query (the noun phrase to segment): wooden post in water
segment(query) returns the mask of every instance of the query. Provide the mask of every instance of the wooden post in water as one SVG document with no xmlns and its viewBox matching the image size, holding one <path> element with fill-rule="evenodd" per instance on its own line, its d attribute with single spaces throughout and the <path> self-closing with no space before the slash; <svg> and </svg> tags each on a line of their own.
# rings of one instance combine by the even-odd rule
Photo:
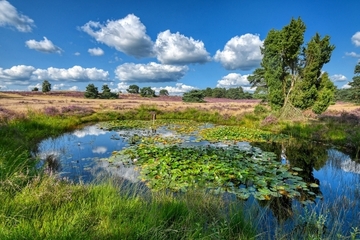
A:
<svg viewBox="0 0 360 240">
<path fill-rule="evenodd" d="M 156 133 L 156 130 L 154 126 L 155 122 L 156 118 L 156 112 L 155 111 L 151 111 L 150 113 L 152 116 L 152 124 L 153 126 L 151 127 L 152 133 Z"/>
</svg>

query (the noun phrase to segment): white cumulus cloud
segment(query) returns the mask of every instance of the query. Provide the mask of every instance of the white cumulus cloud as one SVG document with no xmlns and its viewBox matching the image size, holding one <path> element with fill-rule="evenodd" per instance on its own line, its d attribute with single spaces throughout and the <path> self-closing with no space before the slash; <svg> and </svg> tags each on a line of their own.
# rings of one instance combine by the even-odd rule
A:
<svg viewBox="0 0 360 240">
<path fill-rule="evenodd" d="M 68 89 L 70 91 L 78 91 L 78 87 L 77 86 L 73 86 Z"/>
<path fill-rule="evenodd" d="M 171 33 L 168 29 L 166 31 L 159 33 L 154 48 L 157 55 L 157 59 L 164 64 L 179 64 L 200 63 L 204 63 L 210 61 L 210 57 L 208 52 L 206 50 L 203 42 L 198 40 L 194 40 L 193 38 L 189 38 L 179 33 Z"/>
<path fill-rule="evenodd" d="M 248 78 L 249 75 L 243 75 L 236 73 L 230 73 L 222 78 L 221 80 L 218 80 L 217 85 L 217 87 L 226 88 L 233 88 L 241 86 L 242 87 L 249 86 L 250 84 L 247 78 Z"/>
<path fill-rule="evenodd" d="M 360 31 L 358 32 L 357 32 L 353 35 L 351 39 L 353 44 L 358 47 L 360 46 Z"/>
<path fill-rule="evenodd" d="M 345 76 L 341 74 L 337 74 L 333 75 L 329 78 L 332 80 L 336 82 L 345 81 L 347 80 L 346 76 Z"/>
<path fill-rule="evenodd" d="M 91 48 L 93 49 L 88 49 L 88 52 L 91 54 L 89 55 L 96 56 L 100 56 L 104 55 L 104 51 L 100 48 Z"/>
<path fill-rule="evenodd" d="M 40 41 L 33 40 L 29 40 L 25 42 L 27 47 L 30 49 L 33 49 L 40 52 L 49 53 L 61 53 L 62 51 L 62 49 L 57 46 L 56 46 L 49 40 L 45 37 L 44 36 L 44 40 Z"/>
<path fill-rule="evenodd" d="M 103 81 L 108 80 L 109 76 L 108 72 L 101 69 L 93 68 L 84 68 L 80 66 L 76 66 L 66 69 L 62 68 L 58 68 L 50 67 L 46 69 L 38 69 L 33 72 L 32 80 L 41 80 L 45 79 L 49 80 L 62 81 Z"/>
<path fill-rule="evenodd" d="M 105 25 L 98 22 L 90 21 L 81 27 L 82 30 L 88 34 L 93 37 L 99 42 L 106 44 L 108 46 L 113 47 L 117 50 L 122 52 L 128 55 L 133 56 L 137 58 L 153 56 L 153 43 L 150 38 L 146 33 L 146 27 L 143 25 L 138 17 L 132 14 L 128 14 L 125 18 L 114 21 L 108 20 Z"/>
<path fill-rule="evenodd" d="M 342 89 L 347 89 L 352 87 L 348 84 L 350 83 L 347 83 L 340 88 Z"/>
<path fill-rule="evenodd" d="M 83 68 L 80 66 L 76 66 L 67 69 L 50 67 L 46 69 L 37 69 L 33 66 L 19 65 L 6 69 L 0 68 L 0 81 L 6 84 L 13 84 L 17 85 L 28 84 L 29 81 L 41 81 L 45 80 L 54 81 L 69 81 L 73 82 L 100 81 L 105 81 L 109 79 L 109 73 L 101 69 L 93 68 Z"/>
<path fill-rule="evenodd" d="M 34 21 L 30 18 L 29 17 L 18 12 L 15 7 L 11 5 L 8 1 L 4 0 L 0 0 L 0 26 L 6 26 L 15 27 L 18 31 L 23 32 L 30 32 L 32 31 L 32 27 L 34 27 Z"/>
<path fill-rule="evenodd" d="M 163 89 L 166 89 L 169 93 L 171 95 L 179 95 L 183 93 L 188 92 L 188 91 L 197 89 L 197 88 L 192 86 L 186 85 L 182 83 L 176 83 L 175 87 L 171 86 L 162 87 L 156 88 L 151 88 L 154 90 L 157 92 L 158 92 Z"/>
<path fill-rule="evenodd" d="M 360 54 L 358 54 L 354 52 L 346 52 L 345 55 L 348 56 L 358 58 L 360 58 Z"/>
<path fill-rule="evenodd" d="M 115 71 L 116 77 L 122 81 L 127 82 L 175 82 L 182 78 L 188 70 L 188 66 L 179 66 L 159 64 L 154 62 L 151 62 L 147 64 L 142 64 L 126 63 L 119 66 L 117 68 Z"/>
<path fill-rule="evenodd" d="M 8 69 L 6 69 L 0 68 L 0 79 L 4 80 L 2 81 L 11 80 L 29 80 L 32 74 L 35 70 L 35 68 L 31 66 L 21 65 L 17 65 L 19 66 L 14 66 Z"/>
<path fill-rule="evenodd" d="M 119 83 L 118 83 L 116 87 L 111 89 L 113 92 L 120 92 L 124 93 L 128 92 L 125 90 L 128 89 L 130 85 L 125 83 L 126 82 L 121 82 Z"/>
<path fill-rule="evenodd" d="M 218 50 L 215 55 L 214 59 L 222 64 L 225 69 L 230 70 L 238 69 L 245 70 L 249 70 L 258 66 L 262 59 L 260 48 L 263 44 L 263 41 L 260 40 L 259 35 L 248 34 L 243 35 L 234 37 L 228 41 L 222 51 Z"/>
</svg>

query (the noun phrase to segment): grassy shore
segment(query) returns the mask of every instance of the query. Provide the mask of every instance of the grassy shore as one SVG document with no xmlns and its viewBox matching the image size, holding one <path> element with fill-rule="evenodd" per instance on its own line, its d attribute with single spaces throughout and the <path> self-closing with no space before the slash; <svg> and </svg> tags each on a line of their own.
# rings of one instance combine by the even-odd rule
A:
<svg viewBox="0 0 360 240">
<path fill-rule="evenodd" d="M 45 108 L 41 111 L 29 110 L 25 113 L 18 113 L 2 118 L 0 126 L 0 195 L 0 239 L 169 239 L 269 239 L 269 234 L 255 231 L 262 217 L 259 208 L 250 210 L 235 200 L 231 205 L 222 198 L 199 191 L 190 191 L 182 196 L 163 193 L 146 193 L 141 186 L 137 186 L 136 191 L 131 190 L 120 191 L 119 182 L 114 179 L 94 184 L 73 184 L 65 179 L 56 179 L 43 173 L 37 166 L 37 160 L 30 157 L 30 152 L 36 149 L 36 144 L 42 139 L 50 136 L 55 137 L 66 131 L 72 130 L 86 123 L 102 121 L 128 119 L 151 119 L 151 112 L 156 112 L 159 119 L 186 119 L 252 128 L 259 128 L 279 134 L 286 134 L 298 138 L 321 141 L 357 152 L 360 141 L 358 137 L 359 127 L 351 121 L 355 115 L 326 115 L 315 120 L 298 122 L 291 122 L 276 120 L 265 107 L 257 107 L 254 114 L 244 114 L 236 116 L 191 108 L 187 108 L 182 111 L 166 111 L 159 109 L 154 105 L 142 105 L 138 108 L 124 111 L 90 111 L 80 107 L 73 111 Z M 313 229 L 313 224 L 304 230 L 313 239 L 320 239 L 323 235 L 319 232 L 319 228 Z M 310 215 L 312 222 L 321 222 L 322 215 Z M 357 228 L 348 237 L 356 236 Z M 273 231 L 281 233 L 281 227 Z M 335 232 L 330 235 L 342 237 Z M 289 234 L 283 233 L 283 237 Z"/>
</svg>

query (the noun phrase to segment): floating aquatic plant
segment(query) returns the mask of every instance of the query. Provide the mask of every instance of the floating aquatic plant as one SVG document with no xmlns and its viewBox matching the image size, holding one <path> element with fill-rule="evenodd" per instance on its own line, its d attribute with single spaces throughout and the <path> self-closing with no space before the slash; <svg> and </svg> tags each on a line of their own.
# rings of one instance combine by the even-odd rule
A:
<svg viewBox="0 0 360 240">
<path fill-rule="evenodd" d="M 164 146 L 160 146 L 149 144 L 140 144 L 113 154 L 111 161 L 121 161 L 124 163 L 140 165 L 142 180 L 151 188 L 156 190 L 167 189 L 174 191 L 185 191 L 190 187 L 202 187 L 218 193 L 225 192 L 229 192 L 234 194 L 241 199 L 246 199 L 252 195 L 257 199 L 262 200 L 268 200 L 274 197 L 286 196 L 291 198 L 300 197 L 302 191 L 309 192 L 307 184 L 297 175 L 297 171 L 302 171 L 298 168 L 292 168 L 279 162 L 274 154 L 270 152 L 264 152 L 257 148 L 252 147 L 248 150 L 243 150 L 236 146 L 226 147 L 214 147 L 210 146 L 198 147 L 183 147 L 176 145 Z"/>
</svg>

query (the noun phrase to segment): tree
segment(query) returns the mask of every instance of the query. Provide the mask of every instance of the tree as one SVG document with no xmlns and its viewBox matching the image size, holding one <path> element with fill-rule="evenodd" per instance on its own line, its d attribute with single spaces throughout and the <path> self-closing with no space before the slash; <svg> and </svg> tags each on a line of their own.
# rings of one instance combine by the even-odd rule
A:
<svg viewBox="0 0 360 240">
<path fill-rule="evenodd" d="M 161 89 L 159 93 L 160 96 L 169 96 L 169 94 L 168 90 L 164 89 Z"/>
<path fill-rule="evenodd" d="M 199 90 L 191 90 L 191 91 L 184 93 L 182 99 L 185 102 L 204 102 L 204 96 L 203 91 Z"/>
<path fill-rule="evenodd" d="M 351 79 L 354 80 L 348 84 L 352 87 L 348 90 L 350 90 L 350 95 L 352 99 L 352 101 L 357 102 L 355 103 L 360 103 L 360 63 L 359 61 L 355 67 L 354 72 L 355 76 Z"/>
<path fill-rule="evenodd" d="M 106 84 L 102 86 L 102 90 L 101 97 L 103 99 L 116 99 L 118 98 L 118 94 L 116 93 L 111 92 L 110 87 L 109 89 L 108 84 L 107 86 Z"/>
<path fill-rule="evenodd" d="M 213 89 L 209 87 L 207 87 L 204 91 L 203 89 L 204 97 L 212 97 L 213 91 Z"/>
<path fill-rule="evenodd" d="M 242 88 L 243 87 L 239 87 L 235 88 L 230 88 L 226 90 L 226 98 L 233 99 L 243 99 L 244 97 L 244 92 Z"/>
<path fill-rule="evenodd" d="M 46 93 L 47 92 L 51 91 L 51 84 L 46 80 L 44 80 L 42 84 L 42 92 Z"/>
<path fill-rule="evenodd" d="M 225 98 L 226 96 L 226 90 L 225 88 L 221 88 L 217 87 L 213 89 L 212 92 L 212 97 L 217 98 Z"/>
<path fill-rule="evenodd" d="M 325 111 L 332 101 L 331 96 L 334 96 L 335 89 L 327 74 L 322 74 L 321 70 L 324 64 L 328 63 L 335 46 L 330 44 L 330 37 L 326 36 L 322 39 L 317 32 L 305 47 L 303 46 L 306 27 L 302 20 L 293 18 L 289 24 L 280 30 L 270 30 L 264 42 L 261 52 L 263 56 L 261 67 L 255 70 L 249 80 L 253 86 L 257 86 L 267 90 L 267 99 L 274 110 L 282 109 L 283 113 L 289 110 L 296 109 L 311 109 L 315 112 L 319 113 Z"/>
<path fill-rule="evenodd" d="M 150 88 L 152 87 L 144 87 L 140 89 L 140 95 L 143 97 L 155 97 L 156 95 L 155 96 L 155 91 Z"/>
<path fill-rule="evenodd" d="M 38 87 L 34 87 L 31 91 L 35 91 L 35 92 L 39 91 Z"/>
<path fill-rule="evenodd" d="M 129 93 L 135 94 L 139 94 L 139 88 L 140 90 L 139 86 L 135 85 L 130 85 L 128 89 L 125 90 Z"/>
<path fill-rule="evenodd" d="M 84 94 L 85 98 L 95 99 L 98 98 L 99 95 L 98 88 L 93 85 L 95 84 L 89 84 L 86 88 L 86 90 Z"/>
</svg>

